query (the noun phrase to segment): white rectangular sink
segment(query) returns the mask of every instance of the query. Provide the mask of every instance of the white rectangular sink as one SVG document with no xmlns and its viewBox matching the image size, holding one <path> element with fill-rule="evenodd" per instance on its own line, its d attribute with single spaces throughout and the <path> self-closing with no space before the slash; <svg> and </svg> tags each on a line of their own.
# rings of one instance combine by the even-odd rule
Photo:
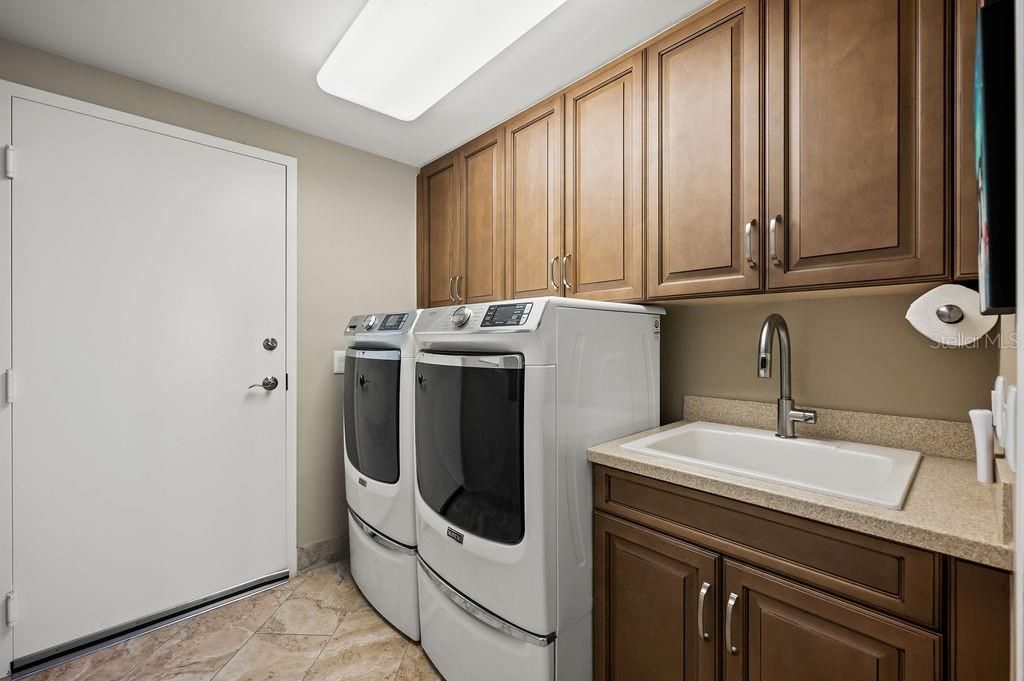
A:
<svg viewBox="0 0 1024 681">
<path fill-rule="evenodd" d="M 920 462 L 920 452 L 846 442 L 819 440 L 808 438 L 782 439 L 770 431 L 701 422 L 695 422 L 653 434 L 623 445 L 624 449 L 662 459 L 695 464 L 709 468 L 893 509 L 901 509 Z"/>
</svg>

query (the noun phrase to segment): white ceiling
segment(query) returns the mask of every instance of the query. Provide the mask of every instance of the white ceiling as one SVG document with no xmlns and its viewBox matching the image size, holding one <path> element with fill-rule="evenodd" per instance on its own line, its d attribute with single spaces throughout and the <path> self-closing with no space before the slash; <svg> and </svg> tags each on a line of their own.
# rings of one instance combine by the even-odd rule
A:
<svg viewBox="0 0 1024 681">
<path fill-rule="evenodd" d="M 315 75 L 366 0 L 0 0 L 0 36 L 419 167 L 557 90 L 707 4 L 710 0 L 570 0 L 415 121 L 403 122 L 328 95 L 317 87 Z M 480 0 L 492 2 L 512 2 L 516 0 Z"/>
</svg>

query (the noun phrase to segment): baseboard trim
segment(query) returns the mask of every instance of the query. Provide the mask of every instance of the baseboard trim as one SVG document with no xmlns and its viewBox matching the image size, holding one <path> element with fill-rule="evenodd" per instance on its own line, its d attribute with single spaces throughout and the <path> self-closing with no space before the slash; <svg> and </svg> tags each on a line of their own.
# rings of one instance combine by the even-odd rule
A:
<svg viewBox="0 0 1024 681">
<path fill-rule="evenodd" d="M 347 558 L 349 550 L 348 534 L 342 536 L 334 537 L 306 544 L 298 547 L 298 571 L 302 572 L 317 566 L 338 561 Z"/>
</svg>

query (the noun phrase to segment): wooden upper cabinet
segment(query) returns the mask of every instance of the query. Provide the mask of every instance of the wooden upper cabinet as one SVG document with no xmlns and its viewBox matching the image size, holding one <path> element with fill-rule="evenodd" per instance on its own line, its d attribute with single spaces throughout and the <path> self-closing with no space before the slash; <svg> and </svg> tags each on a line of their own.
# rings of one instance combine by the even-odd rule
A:
<svg viewBox="0 0 1024 681">
<path fill-rule="evenodd" d="M 461 210 L 460 223 L 463 227 L 456 246 L 456 260 L 459 264 L 457 287 L 457 296 L 460 302 L 475 303 L 502 300 L 505 296 L 504 137 L 503 127 L 482 135 L 457 151 L 457 162 L 461 193 Z"/>
<path fill-rule="evenodd" d="M 506 203 L 506 293 L 511 298 L 553 295 L 561 294 L 562 201 L 563 181 L 562 169 L 563 145 L 562 95 L 558 95 L 527 110 L 506 123 L 505 133 Z"/>
<path fill-rule="evenodd" d="M 647 295 L 651 298 L 757 290 L 761 285 L 761 98 L 760 1 L 737 0 L 718 4 L 689 20 L 647 49 Z M 745 227 L 750 222 L 749 240 Z"/>
<path fill-rule="evenodd" d="M 458 274 L 457 245 L 459 239 L 458 188 L 456 154 L 451 153 L 423 168 L 418 179 L 417 195 L 418 203 L 418 304 L 422 307 L 429 307 L 449 305 L 454 303 L 454 278 Z"/>
<path fill-rule="evenodd" d="M 940 636 L 813 591 L 760 571 L 727 560 L 725 570 L 726 621 L 723 626 L 724 681 L 940 681 L 942 645 Z M 730 617 L 728 603 L 733 595 L 736 599 Z"/>
<path fill-rule="evenodd" d="M 573 85 L 565 92 L 565 219 L 566 295 L 597 300 L 631 301 L 643 299 L 643 53 L 637 53 Z"/>
<path fill-rule="evenodd" d="M 944 0 L 767 0 L 766 128 L 767 218 L 776 225 L 774 241 L 769 228 L 768 288 L 805 287 L 941 278 L 947 273 L 946 165 L 947 149 L 946 10 Z"/>
<path fill-rule="evenodd" d="M 715 681 L 717 665 L 719 588 L 716 581 L 718 559 L 715 554 L 619 520 L 599 513 L 594 515 L 595 597 L 594 680 L 602 681 Z M 704 605 L 700 607 L 702 590 Z"/>
<path fill-rule="evenodd" d="M 955 208 L 954 275 L 955 279 L 973 279 L 978 277 L 978 242 L 979 238 L 978 183 L 975 165 L 973 88 L 974 82 L 976 27 L 978 4 L 977 0 L 956 0 L 955 59 L 954 63 L 956 84 L 955 91 L 955 164 L 954 183 L 956 194 L 954 201 Z"/>
</svg>

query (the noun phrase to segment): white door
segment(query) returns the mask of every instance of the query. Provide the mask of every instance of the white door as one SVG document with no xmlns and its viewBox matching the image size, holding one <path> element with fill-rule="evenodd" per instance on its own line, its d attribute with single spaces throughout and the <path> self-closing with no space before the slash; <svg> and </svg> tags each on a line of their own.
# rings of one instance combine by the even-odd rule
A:
<svg viewBox="0 0 1024 681">
<path fill-rule="evenodd" d="M 93 115 L 16 97 L 12 101 L 12 137 L 18 165 L 12 191 L 12 353 L 17 389 L 13 412 L 13 550 L 18 619 L 14 629 L 14 658 L 20 658 L 287 569 L 285 403 L 286 261 L 286 166 Z M 276 391 L 248 387 L 270 375 L 280 380 Z M 280 340 L 276 351 L 263 349 L 264 337 Z"/>
</svg>

